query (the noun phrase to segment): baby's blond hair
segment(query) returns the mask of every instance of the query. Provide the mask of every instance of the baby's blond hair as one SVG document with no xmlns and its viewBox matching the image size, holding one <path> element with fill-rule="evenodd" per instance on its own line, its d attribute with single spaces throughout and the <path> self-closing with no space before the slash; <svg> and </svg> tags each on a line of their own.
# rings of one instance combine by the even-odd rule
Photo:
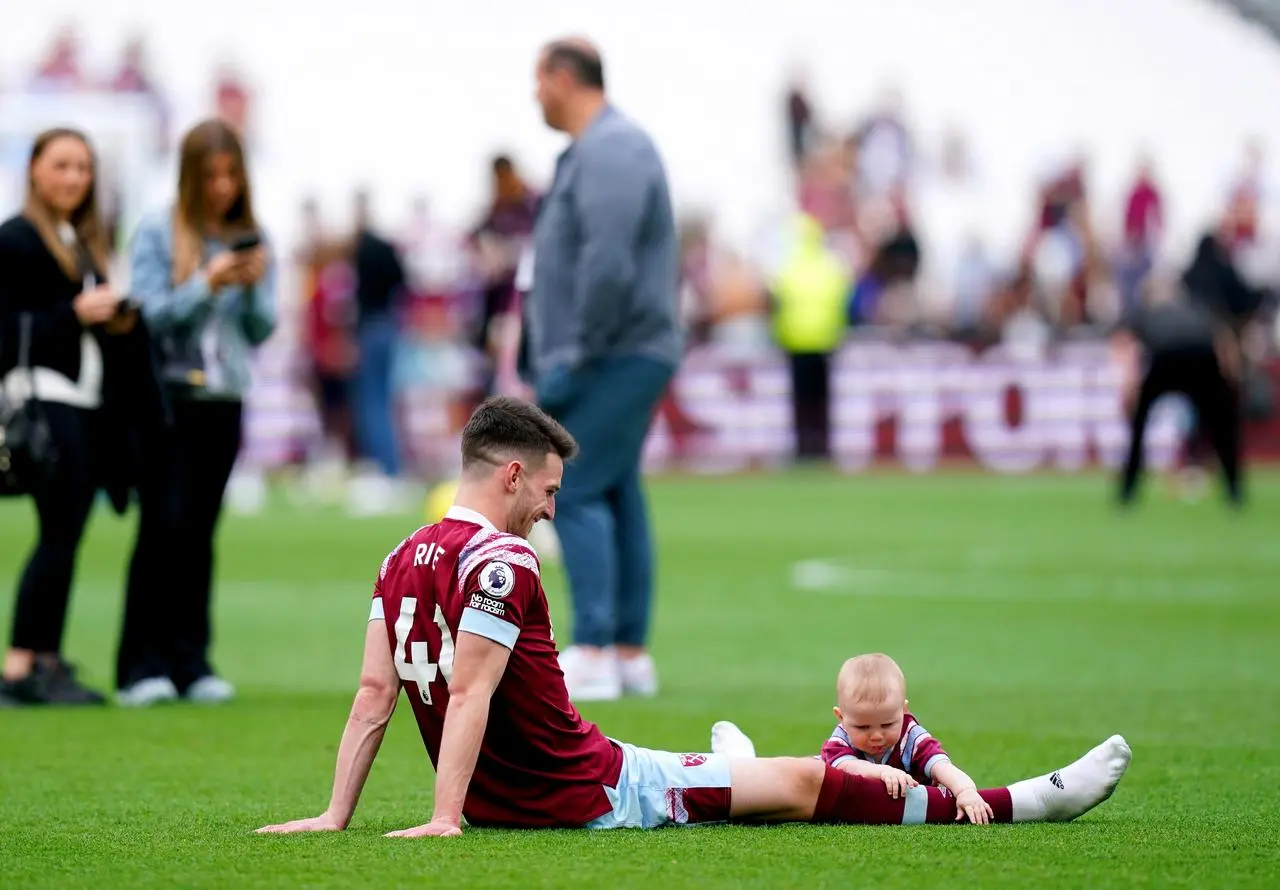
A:
<svg viewBox="0 0 1280 890">
<path fill-rule="evenodd" d="M 904 701 L 906 697 L 905 675 L 893 659 L 883 653 L 869 653 L 850 658 L 842 665 L 837 680 L 837 701 L 842 704 L 852 705 L 861 704 L 881 704 Z"/>
</svg>

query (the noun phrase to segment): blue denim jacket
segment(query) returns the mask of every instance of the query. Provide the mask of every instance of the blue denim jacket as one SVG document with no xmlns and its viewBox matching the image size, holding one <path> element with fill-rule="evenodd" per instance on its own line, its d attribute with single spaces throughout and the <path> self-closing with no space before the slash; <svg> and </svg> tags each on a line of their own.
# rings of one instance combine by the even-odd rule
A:
<svg viewBox="0 0 1280 890">
<path fill-rule="evenodd" d="M 208 385 L 201 397 L 219 399 L 243 399 L 252 381 L 250 362 L 253 350 L 272 335 L 277 321 L 276 263 L 270 258 L 264 278 L 254 286 L 228 286 L 212 291 L 202 269 L 178 286 L 172 284 L 173 236 L 172 209 L 148 215 L 141 221 L 132 241 L 130 256 L 132 298 L 138 300 L 148 323 L 156 337 L 171 335 L 196 338 L 202 343 Z M 204 245 L 204 262 L 227 249 L 224 244 L 209 238 Z"/>
</svg>

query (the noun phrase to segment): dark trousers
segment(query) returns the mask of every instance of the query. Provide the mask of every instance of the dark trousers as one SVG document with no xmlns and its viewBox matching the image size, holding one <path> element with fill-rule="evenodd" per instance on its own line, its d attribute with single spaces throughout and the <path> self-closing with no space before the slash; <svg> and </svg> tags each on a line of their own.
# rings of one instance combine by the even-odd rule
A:
<svg viewBox="0 0 1280 890">
<path fill-rule="evenodd" d="M 242 439 L 242 403 L 174 399 L 174 421 L 166 468 L 146 473 L 140 485 L 139 538 L 131 566 L 124 624 L 117 661 L 117 684 L 122 687 L 147 677 L 168 676 L 182 692 L 195 681 L 214 673 L 208 656 L 212 638 L 211 610 L 215 536 L 228 480 L 236 462 Z"/>
<path fill-rule="evenodd" d="M 565 467 L 562 487 L 558 495 L 554 524 L 561 543 L 574 616 L 573 641 L 578 644 L 601 647 L 615 644 L 641 646 L 647 641 L 653 600 L 654 552 L 641 471 L 642 451 L 651 420 L 675 369 L 647 357 L 631 356 L 597 360 L 579 394 L 568 403 L 551 411 L 581 445 L 580 457 Z"/>
<path fill-rule="evenodd" d="M 172 430 L 165 430 L 149 442 L 149 448 L 143 452 L 137 483 L 138 527 L 127 579 L 124 617 L 117 655 L 116 688 L 124 688 L 139 680 L 169 675 L 169 638 L 174 628 L 168 619 L 177 588 L 174 581 L 183 577 L 182 567 L 175 561 L 180 488 L 176 480 L 176 442 Z"/>
<path fill-rule="evenodd" d="M 349 377 L 341 377 L 317 371 L 314 381 L 316 398 L 320 417 L 322 434 L 327 438 L 342 445 L 346 459 L 350 461 L 354 460 L 356 453 L 350 407 L 351 383 Z"/>
<path fill-rule="evenodd" d="M 359 363 L 353 379 L 353 409 L 360 457 L 375 462 L 386 477 L 394 477 L 399 474 L 400 460 L 395 408 L 394 365 L 397 336 L 396 321 L 389 312 L 362 319 L 356 333 L 359 350 Z"/>
<path fill-rule="evenodd" d="M 1212 350 L 1153 356 L 1143 380 L 1131 421 L 1129 452 L 1121 479 L 1120 499 L 1124 502 L 1131 501 L 1135 494 L 1143 462 L 1143 440 L 1151 407 L 1162 395 L 1180 393 L 1191 399 L 1200 427 L 1211 444 L 1221 464 L 1228 495 L 1234 504 L 1242 500 L 1240 474 L 1241 440 L 1239 400 L 1235 389 L 1225 377 Z"/>
<path fill-rule="evenodd" d="M 793 421 L 795 436 L 795 454 L 798 459 L 830 459 L 830 356 L 825 353 L 794 353 L 789 356 L 791 373 Z"/>
<path fill-rule="evenodd" d="M 58 464 L 52 480 L 33 496 L 39 524 L 37 543 L 20 578 L 13 619 L 11 642 L 12 647 L 41 653 L 58 653 L 61 647 L 78 551 L 97 490 L 98 471 L 94 459 L 94 446 L 101 420 L 97 411 L 47 402 L 43 405 L 58 456 Z"/>
</svg>

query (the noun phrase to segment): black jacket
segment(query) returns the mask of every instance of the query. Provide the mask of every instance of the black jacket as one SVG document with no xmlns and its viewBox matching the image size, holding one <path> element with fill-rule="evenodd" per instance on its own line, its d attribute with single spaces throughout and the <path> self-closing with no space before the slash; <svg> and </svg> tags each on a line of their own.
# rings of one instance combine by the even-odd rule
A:
<svg viewBox="0 0 1280 890">
<path fill-rule="evenodd" d="M 1240 275 L 1229 252 L 1213 234 L 1209 232 L 1200 239 L 1192 262 L 1183 273 L 1183 283 L 1192 296 L 1237 330 L 1258 312 L 1265 300 L 1265 292 L 1248 284 Z"/>
<path fill-rule="evenodd" d="M 18 364 L 20 317 L 25 313 L 31 315 L 30 365 L 46 367 L 76 381 L 80 377 L 81 336 L 84 330 L 72 306 L 84 283 L 68 277 L 29 219 L 17 215 L 0 225 L 0 380 Z M 159 380 L 152 339 L 140 316 L 130 332 L 111 336 L 99 327 L 91 330 L 104 355 L 101 411 L 103 440 L 89 445 L 103 455 L 104 477 L 98 481 L 109 494 L 118 513 L 124 511 L 144 463 L 164 459 L 168 445 L 169 408 Z M 99 282 L 105 282 L 105 275 L 95 270 Z"/>
<path fill-rule="evenodd" d="M 356 278 L 356 302 L 360 318 L 365 319 L 381 315 L 393 310 L 396 299 L 406 283 L 406 276 L 395 246 L 385 239 L 367 230 L 363 230 L 357 234 L 354 253 L 354 262 Z"/>
<path fill-rule="evenodd" d="M 0 224 L 0 378 L 17 365 L 19 313 L 30 313 L 32 317 L 31 364 L 57 371 L 73 381 L 79 379 L 82 327 L 73 309 L 73 301 L 82 289 L 83 282 L 68 277 L 55 257 L 47 248 L 34 224 L 20 215 Z M 102 282 L 101 270 L 94 270 Z"/>
</svg>

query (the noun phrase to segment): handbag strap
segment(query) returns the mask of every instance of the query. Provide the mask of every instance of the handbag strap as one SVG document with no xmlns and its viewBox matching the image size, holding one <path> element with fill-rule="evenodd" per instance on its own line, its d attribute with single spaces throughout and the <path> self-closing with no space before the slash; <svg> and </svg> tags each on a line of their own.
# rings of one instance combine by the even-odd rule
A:
<svg viewBox="0 0 1280 890">
<path fill-rule="evenodd" d="M 32 324 L 31 312 L 24 312 L 18 314 L 19 326 L 18 349 L 18 360 L 14 368 L 30 371 L 30 359 L 29 355 Z M 0 359 L 3 359 L 3 338 L 0 336 Z"/>
<path fill-rule="evenodd" d="M 29 353 L 32 323 L 31 313 L 25 312 L 20 314 L 19 319 L 20 330 L 19 334 L 18 359 L 18 366 L 30 374 L 31 370 Z"/>
<path fill-rule="evenodd" d="M 31 312 L 23 312 L 18 315 L 19 326 L 18 347 L 18 360 L 14 367 L 13 371 L 24 370 L 29 390 L 26 400 L 39 408 L 39 401 L 36 391 L 34 375 L 30 361 L 30 344 L 33 321 Z M 8 400 L 4 379 L 0 379 L 0 405 L 6 404 Z"/>
<path fill-rule="evenodd" d="M 23 312 L 18 315 L 19 326 L 18 347 L 18 360 L 13 370 L 24 370 L 31 390 L 30 399 L 35 400 L 33 372 L 31 371 L 29 354 L 32 323 L 31 313 Z M 6 406 L 9 400 L 6 392 L 5 379 L 0 377 L 0 406 Z M 0 358 L 3 354 L 3 337 L 0 337 Z"/>
</svg>

